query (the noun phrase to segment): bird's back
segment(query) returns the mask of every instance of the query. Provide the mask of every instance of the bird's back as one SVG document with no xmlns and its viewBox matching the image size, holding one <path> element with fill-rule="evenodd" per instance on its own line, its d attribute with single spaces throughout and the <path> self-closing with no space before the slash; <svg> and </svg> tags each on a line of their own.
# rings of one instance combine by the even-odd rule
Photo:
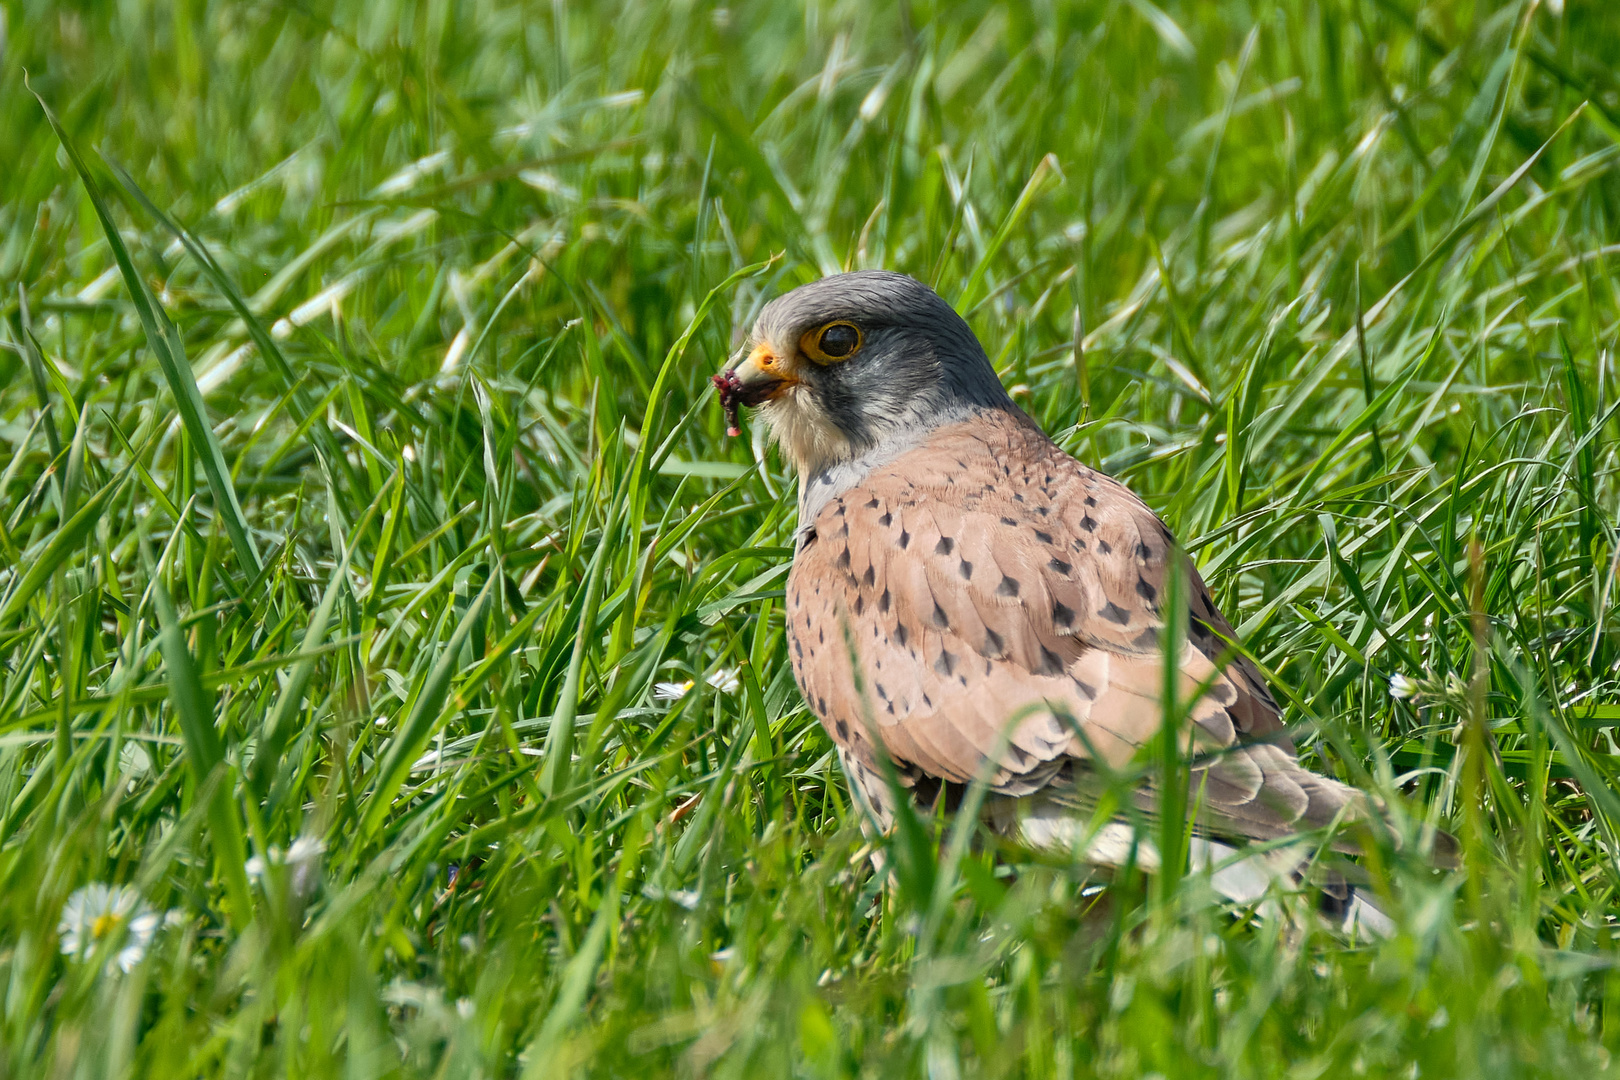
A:
<svg viewBox="0 0 1620 1080">
<path fill-rule="evenodd" d="M 1094 757 L 1121 768 L 1159 732 L 1163 717 L 1165 603 L 1171 567 L 1181 567 L 1189 630 L 1177 656 L 1175 682 L 1188 722 L 1183 737 L 1208 814 L 1247 836 L 1267 836 L 1326 822 L 1356 798 L 1350 788 L 1300 769 L 1283 732 L 1278 708 L 1253 665 L 1233 650 L 1231 628 L 1213 606 L 1207 588 L 1156 516 L 1123 485 L 1077 463 L 1019 412 L 993 409 L 969 421 L 947 426 L 827 501 L 801 544 L 787 584 L 787 611 L 792 663 L 802 692 L 837 744 L 851 778 L 884 819 L 887 794 L 877 755 L 887 753 L 906 785 L 925 793 L 967 783 L 986 768 L 996 794 L 1068 798 L 1078 765 Z"/>
</svg>

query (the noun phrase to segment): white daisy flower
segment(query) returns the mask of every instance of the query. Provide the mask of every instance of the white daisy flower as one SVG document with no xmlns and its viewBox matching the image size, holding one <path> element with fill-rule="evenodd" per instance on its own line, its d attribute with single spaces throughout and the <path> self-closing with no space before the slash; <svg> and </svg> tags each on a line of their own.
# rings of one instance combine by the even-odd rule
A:
<svg viewBox="0 0 1620 1080">
<path fill-rule="evenodd" d="M 292 871 L 292 890 L 300 898 L 310 896 L 318 880 L 320 857 L 325 850 L 324 843 L 314 836 L 302 835 L 291 845 L 286 855 L 286 862 Z"/>
<path fill-rule="evenodd" d="M 729 695 L 735 693 L 740 685 L 738 670 L 734 668 L 720 668 L 706 678 L 707 684 L 723 694 Z"/>
<path fill-rule="evenodd" d="M 734 694 L 740 687 L 737 668 L 720 668 L 705 678 L 706 684 L 723 694 Z M 680 682 L 659 682 L 654 684 L 653 695 L 655 700 L 673 702 L 684 698 L 695 685 L 693 679 Z"/>
<path fill-rule="evenodd" d="M 653 689 L 653 696 L 655 700 L 672 702 L 680 700 L 691 690 L 694 684 L 692 680 L 687 680 L 683 682 L 656 682 Z"/>
<path fill-rule="evenodd" d="M 1403 674 L 1398 673 L 1390 677 L 1389 684 L 1389 693 L 1392 698 L 1404 700 L 1412 698 L 1419 689 L 1419 684 L 1414 680 Z"/>
<path fill-rule="evenodd" d="M 318 838 L 308 835 L 301 835 L 290 847 L 286 853 L 285 860 L 288 865 L 297 866 L 316 860 L 325 850 L 323 842 Z"/>
<path fill-rule="evenodd" d="M 127 974 L 142 959 L 163 917 L 146 905 L 136 890 L 129 886 L 114 886 L 98 882 L 89 884 L 74 892 L 63 907 L 58 926 L 62 953 L 80 960 L 87 960 L 99 950 L 110 946 L 118 948 L 109 963 L 109 971 L 114 964 Z"/>
<path fill-rule="evenodd" d="M 264 856 L 255 855 L 246 861 L 244 868 L 250 879 L 262 880 L 270 866 L 287 866 L 291 871 L 291 883 L 294 894 L 303 898 L 313 891 L 319 866 L 319 857 L 325 851 L 324 843 L 314 836 L 300 835 L 285 853 L 277 846 L 271 845 Z"/>
</svg>

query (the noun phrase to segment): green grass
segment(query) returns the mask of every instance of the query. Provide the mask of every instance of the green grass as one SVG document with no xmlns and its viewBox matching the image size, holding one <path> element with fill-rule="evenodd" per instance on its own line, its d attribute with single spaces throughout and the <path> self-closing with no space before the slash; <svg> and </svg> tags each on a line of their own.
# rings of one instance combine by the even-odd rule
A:
<svg viewBox="0 0 1620 1080">
<path fill-rule="evenodd" d="M 270 3 L 6 0 L 0 114 L 0 1076 L 1292 1076 L 1596 1076 L 1620 1045 L 1620 548 L 1620 171 L 1620 9 L 1606 1 L 1288 0 L 763 4 Z M 826 738 L 793 689 L 778 603 L 793 522 L 792 478 L 758 441 L 728 440 L 706 381 L 765 298 L 828 271 L 873 265 L 929 279 L 967 314 L 1018 400 L 1077 456 L 1129 481 L 1179 532 L 1276 686 L 1312 765 L 1384 791 L 1463 837 L 1467 869 L 1444 877 L 1387 851 L 1371 869 L 1401 928 L 1387 943 L 1345 943 L 1284 897 L 1286 916 L 1255 921 L 1210 905 L 1196 875 L 1169 892 L 1022 851 L 959 843 L 937 822 L 926 844 L 890 846 L 901 887 L 874 872 Z M 130 971 L 62 954 L 57 920 L 70 895 L 93 881 L 128 885 L 168 920 Z M 25 68 L 101 194 L 99 207 L 22 78 Z M 1389 696 L 1393 675 L 1419 681 L 1414 699 Z M 325 854 L 287 861 L 300 836 Z M 675 703 L 653 687 L 693 680 Z"/>
</svg>

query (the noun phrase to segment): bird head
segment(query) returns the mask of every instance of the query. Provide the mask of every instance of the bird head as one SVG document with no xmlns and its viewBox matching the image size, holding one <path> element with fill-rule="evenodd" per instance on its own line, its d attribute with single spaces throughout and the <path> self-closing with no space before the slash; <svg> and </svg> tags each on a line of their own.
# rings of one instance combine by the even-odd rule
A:
<svg viewBox="0 0 1620 1080">
<path fill-rule="evenodd" d="M 884 271 L 862 271 L 831 276 L 799 287 L 768 303 L 761 311 L 747 342 L 712 379 L 731 416 L 738 404 L 757 409 L 785 454 L 803 477 L 894 442 L 909 443 L 942 424 L 960 420 L 978 409 L 1013 407 L 977 339 L 963 318 L 929 287 L 905 275 Z"/>
</svg>

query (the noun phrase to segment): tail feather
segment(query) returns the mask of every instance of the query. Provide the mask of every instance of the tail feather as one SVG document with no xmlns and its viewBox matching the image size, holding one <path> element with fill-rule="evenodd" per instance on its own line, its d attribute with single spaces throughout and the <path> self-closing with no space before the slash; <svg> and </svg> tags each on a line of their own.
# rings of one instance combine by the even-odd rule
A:
<svg viewBox="0 0 1620 1080">
<path fill-rule="evenodd" d="M 1193 761 L 1189 796 L 1201 832 L 1234 840 L 1276 841 L 1340 825 L 1372 830 L 1398 849 L 1403 845 L 1402 832 L 1395 827 L 1389 807 L 1380 798 L 1304 768 L 1286 749 L 1261 742 L 1232 748 Z M 1023 797 L 1031 808 L 1050 804 L 1064 808 L 1062 812 L 1085 819 L 1093 814 L 1110 783 L 1087 763 L 1074 762 L 1061 782 L 1048 785 L 1035 795 Z M 1459 863 L 1458 841 L 1445 831 L 1428 829 L 1423 840 L 1425 858 L 1438 869 L 1455 869 Z M 1157 822 L 1160 792 L 1152 774 L 1128 795 L 1143 820 Z M 1362 854 L 1367 838 L 1352 827 L 1331 836 L 1331 850 L 1349 855 Z"/>
<path fill-rule="evenodd" d="M 1094 865 L 1118 868 L 1131 863 L 1148 873 L 1156 873 L 1163 863 L 1154 839 L 1123 821 L 1109 821 L 1094 829 L 1069 806 L 1037 798 L 991 800 L 987 821 L 997 833 L 1039 849 L 1069 852 L 1083 846 L 1081 857 Z M 1296 891 L 1311 860 L 1296 846 L 1256 850 L 1236 847 L 1218 839 L 1194 835 L 1188 847 L 1189 872 L 1206 875 L 1215 893 L 1237 904 L 1255 906 L 1263 911 L 1277 890 Z M 1324 868 L 1311 883 L 1321 887 L 1321 914 L 1347 934 L 1386 937 L 1394 932 L 1394 924 L 1365 887 L 1350 880 L 1350 867 Z"/>
</svg>

